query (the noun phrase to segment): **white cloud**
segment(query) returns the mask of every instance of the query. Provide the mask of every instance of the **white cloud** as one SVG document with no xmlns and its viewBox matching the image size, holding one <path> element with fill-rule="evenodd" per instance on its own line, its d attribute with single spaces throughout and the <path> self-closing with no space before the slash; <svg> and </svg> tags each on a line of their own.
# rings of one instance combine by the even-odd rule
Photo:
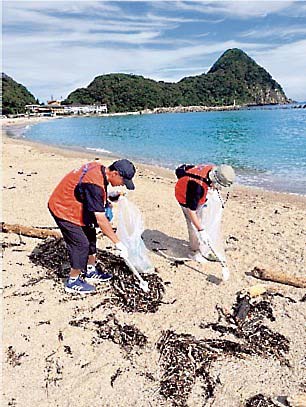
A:
<svg viewBox="0 0 306 407">
<path fill-rule="evenodd" d="M 291 7 L 294 3 L 294 1 L 285 0 L 287 1 L 254 1 L 239 0 L 223 1 L 195 1 L 192 0 L 188 1 L 172 1 L 167 3 L 163 2 L 162 3 L 156 2 L 154 6 L 163 8 L 190 11 L 206 14 L 217 14 L 227 16 L 232 16 L 238 18 L 265 17 L 269 14 L 283 11 L 283 10 Z"/>
<path fill-rule="evenodd" d="M 306 40 L 299 41 L 284 45 L 275 47 L 268 50 L 260 50 L 252 52 L 252 57 L 271 74 L 276 81 L 281 84 L 288 97 L 299 101 L 303 101 L 306 99 L 305 95 L 306 85 L 306 55 L 305 51 L 306 47 Z"/>
<path fill-rule="evenodd" d="M 17 55 L 19 60 L 23 61 L 23 65 L 7 64 L 6 73 L 29 87 L 35 95 L 41 99 L 49 98 L 51 92 L 58 97 L 65 96 L 77 87 L 87 86 L 97 75 L 114 72 L 121 72 L 139 74 L 156 80 L 173 81 L 179 80 L 184 76 L 190 75 L 190 68 L 193 74 L 199 74 L 205 72 L 205 67 L 215 62 L 216 57 L 229 48 L 237 47 L 249 50 L 259 49 L 257 44 L 245 44 L 232 41 L 207 45 L 180 46 L 175 49 L 161 49 L 155 50 L 143 48 L 126 49 L 121 47 L 114 48 L 103 46 L 99 48 L 78 46 L 68 47 L 56 53 L 57 47 L 46 47 L 33 43 L 31 49 L 32 54 L 29 60 L 28 55 L 28 47 L 16 43 L 6 49 L 7 61 L 15 61 Z M 204 67 L 197 70 L 193 69 L 195 60 L 199 67 L 199 60 Z M 181 71 L 170 71 L 174 67 L 179 67 Z M 44 89 L 42 84 L 48 84 Z"/>
<path fill-rule="evenodd" d="M 284 38 L 297 35 L 305 35 L 306 33 L 306 26 L 289 26 L 285 27 L 280 26 L 272 28 L 267 28 L 263 27 L 259 29 L 247 31 L 240 34 L 240 37 L 249 38 L 270 38 L 270 40 L 273 36 L 279 38 Z"/>
<path fill-rule="evenodd" d="M 302 25 L 287 27 L 283 26 L 246 30 L 240 33 L 238 28 L 226 41 L 219 41 L 200 17 L 205 15 L 180 12 L 185 10 L 217 14 L 218 20 L 211 14 L 211 22 L 220 21 L 220 17 L 235 15 L 242 18 L 257 17 L 269 13 L 283 13 L 293 9 L 291 1 L 256 1 L 172 2 L 151 2 L 148 10 L 142 13 L 128 14 L 123 11 L 121 2 L 70 1 L 32 2 L 19 0 L 18 2 L 4 2 L 4 32 L 3 37 L 4 71 L 9 75 L 29 88 L 35 96 L 45 100 L 52 94 L 56 97 L 65 97 L 76 88 L 86 86 L 98 75 L 114 72 L 122 72 L 138 74 L 157 80 L 179 81 L 182 77 L 204 73 L 227 48 L 241 48 L 271 73 L 274 78 L 283 86 L 288 96 L 297 99 L 305 99 L 306 85 L 305 75 L 306 71 L 305 56 L 306 42 L 294 40 L 294 35 L 305 35 L 306 29 Z M 171 30 L 178 28 L 184 23 L 202 23 L 202 31 L 186 35 L 184 30 L 174 38 L 168 35 Z M 291 43 L 287 45 L 275 45 L 270 41 L 272 37 L 291 39 Z M 165 12 L 162 7 L 171 9 Z M 150 11 L 154 6 L 154 12 Z"/>
</svg>

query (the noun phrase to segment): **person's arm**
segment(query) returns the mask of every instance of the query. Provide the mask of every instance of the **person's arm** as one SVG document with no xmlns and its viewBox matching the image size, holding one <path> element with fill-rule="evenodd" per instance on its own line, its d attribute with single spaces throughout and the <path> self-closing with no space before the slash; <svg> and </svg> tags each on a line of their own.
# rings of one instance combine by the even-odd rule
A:
<svg viewBox="0 0 306 407">
<path fill-rule="evenodd" d="M 104 196 L 102 195 L 106 192 L 96 185 L 92 184 L 84 184 L 85 198 L 84 206 L 84 210 L 86 210 L 90 213 L 94 214 L 96 220 L 98 225 L 101 230 L 115 245 L 118 251 L 120 256 L 124 258 L 128 258 L 128 250 L 119 239 L 105 215 Z"/>
<path fill-rule="evenodd" d="M 187 208 L 188 210 L 188 214 L 191 221 L 195 227 L 198 231 L 202 230 L 201 223 L 199 217 L 197 215 L 196 211 L 191 209 Z"/>
<path fill-rule="evenodd" d="M 119 241 L 120 241 L 113 229 L 110 223 L 106 217 L 104 212 L 94 212 L 99 227 L 105 236 L 106 235 L 114 244 L 119 243 Z"/>
<path fill-rule="evenodd" d="M 188 210 L 188 214 L 191 221 L 195 227 L 198 231 L 202 229 L 201 226 L 201 222 L 198 216 L 197 215 L 196 210 L 198 206 L 200 200 L 203 196 L 204 192 L 204 188 L 198 183 L 192 180 L 190 180 L 187 185 L 186 196 L 186 205 Z"/>
</svg>

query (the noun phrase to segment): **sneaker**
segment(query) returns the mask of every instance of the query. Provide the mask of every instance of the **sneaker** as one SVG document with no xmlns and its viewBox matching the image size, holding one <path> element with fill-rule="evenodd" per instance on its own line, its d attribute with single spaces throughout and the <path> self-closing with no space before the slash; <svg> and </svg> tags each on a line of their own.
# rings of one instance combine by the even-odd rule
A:
<svg viewBox="0 0 306 407">
<path fill-rule="evenodd" d="M 79 277 L 76 279 L 70 279 L 69 277 L 65 285 L 65 291 L 68 293 L 78 293 L 82 294 L 93 293 L 97 290 L 96 289 L 95 287 L 87 283 Z"/>
<path fill-rule="evenodd" d="M 113 275 L 109 273 L 104 273 L 101 271 L 94 268 L 95 269 L 86 272 L 85 277 L 86 281 L 93 282 L 106 282 L 112 279 L 113 277 Z"/>
<path fill-rule="evenodd" d="M 190 257 L 192 260 L 202 264 L 207 262 L 207 260 L 202 256 L 201 252 L 197 251 L 195 252 L 192 253 L 194 254 L 190 255 Z"/>
</svg>

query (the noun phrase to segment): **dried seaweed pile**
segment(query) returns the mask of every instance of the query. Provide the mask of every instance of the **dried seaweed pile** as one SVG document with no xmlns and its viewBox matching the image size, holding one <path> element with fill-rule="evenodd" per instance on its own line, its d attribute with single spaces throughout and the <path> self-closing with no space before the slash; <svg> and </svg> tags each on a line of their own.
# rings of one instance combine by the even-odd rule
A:
<svg viewBox="0 0 306 407">
<path fill-rule="evenodd" d="M 265 357 L 275 357 L 283 364 L 290 365 L 285 356 L 289 351 L 289 340 L 283 335 L 273 331 L 262 322 L 266 318 L 274 322 L 273 310 L 271 304 L 268 300 L 253 299 L 247 294 L 238 293 L 235 304 L 233 305 L 231 313 L 227 314 L 220 308 L 217 308 L 219 315 L 219 319 L 217 323 L 203 324 L 200 325 L 201 328 L 210 328 L 223 334 L 227 333 L 232 334 L 245 342 L 253 353 Z M 223 318 L 226 325 L 219 324 Z"/>
<path fill-rule="evenodd" d="M 202 381 L 203 395 L 205 402 L 214 395 L 215 386 L 219 381 L 213 379 L 210 374 L 211 363 L 217 359 L 220 355 L 234 355 L 237 357 L 242 357 L 246 354 L 250 354 L 249 349 L 237 343 L 231 341 L 206 339 L 198 340 L 193 336 L 188 334 L 178 334 L 169 330 L 164 332 L 157 344 L 157 348 L 160 352 L 160 364 L 164 371 L 163 375 L 160 382 L 160 394 L 168 400 L 170 400 L 173 406 L 185 406 L 189 395 L 196 380 L 198 378 Z"/>
<path fill-rule="evenodd" d="M 138 328 L 133 325 L 121 324 L 119 322 L 113 314 L 109 314 L 106 319 L 102 321 L 92 320 L 86 317 L 79 320 L 70 321 L 70 325 L 87 329 L 93 330 L 96 334 L 93 338 L 92 344 L 100 344 L 104 340 L 110 340 L 116 344 L 117 344 L 128 353 L 136 346 L 143 348 L 147 343 L 147 338 Z"/>
<path fill-rule="evenodd" d="M 103 321 L 93 321 L 97 328 L 96 333 L 97 331 L 98 339 L 94 339 L 94 343 L 100 343 L 101 339 L 104 340 L 110 340 L 116 344 L 117 344 L 128 353 L 136 346 L 143 348 L 147 343 L 147 338 L 138 328 L 133 325 L 129 325 L 125 324 L 121 325 L 116 318 L 112 314 Z"/>
<path fill-rule="evenodd" d="M 136 312 L 153 313 L 157 311 L 161 303 L 164 292 L 164 286 L 161 278 L 157 274 L 144 275 L 144 279 L 149 283 L 149 290 L 146 294 L 138 285 L 138 281 L 122 259 L 106 251 L 99 251 L 97 254 L 97 258 L 102 271 L 107 272 L 111 272 L 114 276 L 112 280 L 112 286 L 115 298 L 109 301 L 118 306 L 127 312 Z"/>
<path fill-rule="evenodd" d="M 261 394 L 257 394 L 246 401 L 245 407 L 277 407 L 277 405 L 271 400 L 272 399 Z"/>
<path fill-rule="evenodd" d="M 7 359 L 8 363 L 14 367 L 21 365 L 22 362 L 22 358 L 28 356 L 25 352 L 19 353 L 17 353 L 13 347 L 14 346 L 9 346 L 7 352 Z"/>
<path fill-rule="evenodd" d="M 98 265 L 102 271 L 112 273 L 114 277 L 111 282 L 112 286 L 111 298 L 106 301 L 122 308 L 125 312 L 148 312 L 152 313 L 156 312 L 161 303 L 164 292 L 164 286 L 161 278 L 155 274 L 145 275 L 145 279 L 149 285 L 149 292 L 146 293 L 138 287 L 138 281 L 134 276 L 122 259 L 109 252 L 98 250 L 97 255 Z M 68 276 L 69 266 L 68 254 L 63 239 L 48 239 L 37 246 L 30 256 L 30 260 L 36 265 L 44 267 L 48 270 L 48 278 L 52 278 L 57 281 Z M 106 304 L 104 300 L 100 305 Z"/>
<path fill-rule="evenodd" d="M 58 239 L 48 238 L 42 242 L 34 249 L 29 258 L 35 265 L 43 267 L 48 270 L 48 277 L 57 280 L 67 277 L 69 272 L 69 264 L 68 253 L 63 239 Z M 64 267 L 66 263 L 67 267 Z"/>
</svg>

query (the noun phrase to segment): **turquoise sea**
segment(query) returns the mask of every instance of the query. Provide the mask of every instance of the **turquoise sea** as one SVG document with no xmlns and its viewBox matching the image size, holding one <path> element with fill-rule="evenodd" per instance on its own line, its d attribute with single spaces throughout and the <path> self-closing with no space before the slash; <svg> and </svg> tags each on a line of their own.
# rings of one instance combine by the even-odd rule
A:
<svg viewBox="0 0 306 407">
<path fill-rule="evenodd" d="M 26 128 L 23 136 L 29 139 L 49 144 L 73 148 L 83 148 L 100 153 L 124 157 L 140 162 L 154 164 L 173 169 L 181 163 L 199 163 L 206 162 L 231 164 L 236 170 L 240 184 L 265 188 L 269 190 L 306 194 L 306 108 L 270 108 L 266 107 L 234 111 L 146 115 L 105 117 L 77 117 L 43 122 Z"/>
</svg>

